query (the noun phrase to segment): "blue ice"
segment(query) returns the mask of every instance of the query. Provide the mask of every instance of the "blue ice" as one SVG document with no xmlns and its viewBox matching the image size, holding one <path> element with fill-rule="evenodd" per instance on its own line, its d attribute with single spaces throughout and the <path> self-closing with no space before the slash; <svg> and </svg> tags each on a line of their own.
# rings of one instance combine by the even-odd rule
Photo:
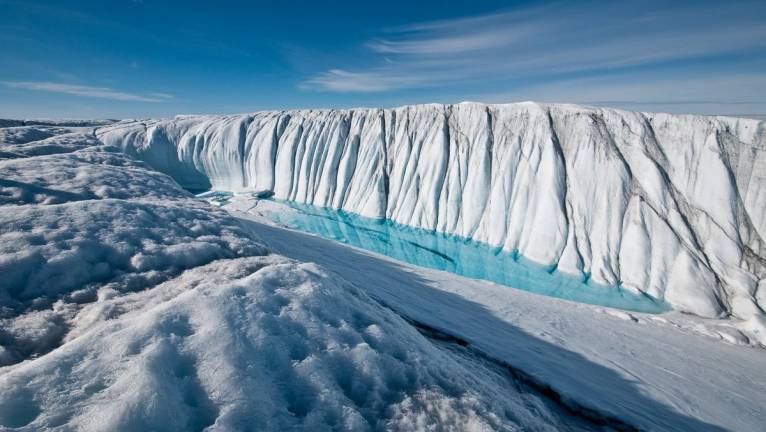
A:
<svg viewBox="0 0 766 432">
<path fill-rule="evenodd" d="M 509 253 L 469 239 L 405 226 L 386 220 L 372 219 L 342 211 L 286 202 L 282 202 L 293 208 L 295 212 L 269 212 L 265 215 L 276 223 L 298 230 L 314 234 L 388 256 L 395 259 L 419 266 L 446 271 L 471 278 L 481 279 L 539 294 L 578 302 L 648 313 L 660 313 L 671 309 L 666 303 L 646 295 L 635 294 L 618 286 L 607 286 L 598 284 L 581 277 L 572 276 L 532 262 L 517 253 Z"/>
</svg>

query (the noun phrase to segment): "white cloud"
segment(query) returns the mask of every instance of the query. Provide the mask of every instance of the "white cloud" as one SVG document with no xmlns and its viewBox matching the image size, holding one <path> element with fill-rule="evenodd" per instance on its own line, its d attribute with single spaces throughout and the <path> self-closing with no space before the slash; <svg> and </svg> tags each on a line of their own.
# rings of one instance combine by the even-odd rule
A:
<svg viewBox="0 0 766 432">
<path fill-rule="evenodd" d="M 631 5 L 623 3 L 592 5 L 553 3 L 540 7 L 498 12 L 485 15 L 419 23 L 383 32 L 381 36 L 366 43 L 368 67 L 356 69 L 341 65 L 317 74 L 304 82 L 302 88 L 339 92 L 379 92 L 400 89 L 487 82 L 491 80 L 510 82 L 534 78 L 554 81 L 573 73 L 600 74 L 640 67 L 726 55 L 741 55 L 766 48 L 766 29 L 761 20 L 766 8 L 760 3 L 744 4 L 708 3 L 691 7 L 675 6 L 649 1 Z"/>
<path fill-rule="evenodd" d="M 156 93 L 149 93 L 148 96 L 160 99 L 165 99 L 165 100 L 174 98 L 175 97 L 171 94 L 159 92 L 154 92 Z"/>
<path fill-rule="evenodd" d="M 146 95 L 142 95 L 124 92 L 105 87 L 98 87 L 60 83 L 49 82 L 9 81 L 0 81 L 4 85 L 9 87 L 30 90 L 69 94 L 79 96 L 123 101 L 144 102 L 156 103 L 167 101 L 174 96 L 164 93 L 153 93 Z"/>
<path fill-rule="evenodd" d="M 352 72 L 339 69 L 332 69 L 316 76 L 303 84 L 303 88 L 310 89 L 319 88 L 339 92 L 376 92 L 417 85 L 419 78 L 411 76 L 399 76 L 382 71 Z"/>
<path fill-rule="evenodd" d="M 439 36 L 408 40 L 398 40 L 378 39 L 367 45 L 374 52 L 394 54 L 434 56 L 494 49 L 508 45 L 512 41 L 522 40 L 529 36 L 531 32 L 527 31 L 515 31 L 511 29 L 490 29 L 486 31 L 472 32 L 463 34 Z"/>
</svg>

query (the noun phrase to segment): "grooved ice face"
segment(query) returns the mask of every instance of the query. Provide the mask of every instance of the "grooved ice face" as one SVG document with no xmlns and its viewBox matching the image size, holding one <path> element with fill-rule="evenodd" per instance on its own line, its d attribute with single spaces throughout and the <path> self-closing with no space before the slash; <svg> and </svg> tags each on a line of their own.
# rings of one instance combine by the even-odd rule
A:
<svg viewBox="0 0 766 432">
<path fill-rule="evenodd" d="M 708 317 L 734 316 L 745 319 L 763 315 L 762 305 L 766 290 L 759 288 L 759 280 L 766 272 L 766 186 L 766 135 L 763 121 L 730 118 L 637 113 L 608 109 L 527 103 L 500 105 L 465 103 L 454 105 L 423 105 L 381 110 L 375 109 L 262 112 L 251 115 L 219 117 L 186 117 L 101 128 L 98 137 L 122 148 L 172 176 L 188 189 L 210 188 L 223 191 L 273 192 L 276 199 L 333 208 L 409 226 L 470 238 L 596 283 L 621 287 L 668 302 L 676 309 Z"/>
</svg>

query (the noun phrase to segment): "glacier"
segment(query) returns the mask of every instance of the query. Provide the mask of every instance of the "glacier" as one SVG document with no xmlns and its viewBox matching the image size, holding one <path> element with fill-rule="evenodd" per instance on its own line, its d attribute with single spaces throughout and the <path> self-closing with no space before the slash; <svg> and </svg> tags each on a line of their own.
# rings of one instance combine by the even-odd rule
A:
<svg viewBox="0 0 766 432">
<path fill-rule="evenodd" d="M 96 129 L 97 138 L 169 175 L 188 190 L 272 193 L 276 199 L 335 209 L 468 238 L 582 278 L 644 294 L 669 303 L 674 309 L 706 317 L 762 320 L 766 296 L 766 122 L 752 119 L 629 112 L 622 110 L 529 102 L 497 105 L 473 103 L 419 105 L 388 109 L 310 110 L 268 111 L 245 115 L 215 116 L 179 116 L 171 119 L 122 122 Z"/>
<path fill-rule="evenodd" d="M 671 310 L 658 315 L 623 311 L 551 298 L 412 264 L 269 223 L 262 212 L 285 210 L 274 200 L 260 199 L 276 193 L 279 169 L 270 173 L 275 184 L 253 183 L 238 188 L 224 180 L 231 166 L 219 160 L 218 176 L 179 159 L 173 133 L 181 136 L 201 122 L 269 115 L 262 113 L 248 116 L 188 117 L 157 121 L 0 121 L 0 430 L 379 430 L 762 430 L 766 400 L 766 378 L 763 374 L 764 318 L 758 314 L 747 320 L 704 318 Z M 189 189 L 237 190 L 209 203 L 190 194 Z M 146 139 L 147 129 L 162 124 L 155 138 L 165 134 L 163 144 Z M 344 176 L 360 183 L 356 167 Z M 182 120 L 190 124 L 169 133 Z"/>
</svg>

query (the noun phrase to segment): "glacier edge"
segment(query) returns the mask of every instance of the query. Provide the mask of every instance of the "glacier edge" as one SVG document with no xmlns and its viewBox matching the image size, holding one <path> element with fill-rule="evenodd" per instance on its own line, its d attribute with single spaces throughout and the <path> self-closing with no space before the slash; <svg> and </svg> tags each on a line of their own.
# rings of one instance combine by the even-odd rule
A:
<svg viewBox="0 0 766 432">
<path fill-rule="evenodd" d="M 381 109 L 268 111 L 245 115 L 221 116 L 179 116 L 172 119 L 126 122 L 98 129 L 97 136 L 105 143 L 117 146 L 173 177 L 185 188 L 236 191 L 274 191 L 275 198 L 348 211 L 412 226 L 473 238 L 564 271 L 666 300 L 676 309 L 707 317 L 763 318 L 766 294 L 766 122 L 737 118 L 640 113 L 611 109 L 526 102 L 500 105 L 465 103 L 450 105 L 434 104 Z"/>
</svg>

